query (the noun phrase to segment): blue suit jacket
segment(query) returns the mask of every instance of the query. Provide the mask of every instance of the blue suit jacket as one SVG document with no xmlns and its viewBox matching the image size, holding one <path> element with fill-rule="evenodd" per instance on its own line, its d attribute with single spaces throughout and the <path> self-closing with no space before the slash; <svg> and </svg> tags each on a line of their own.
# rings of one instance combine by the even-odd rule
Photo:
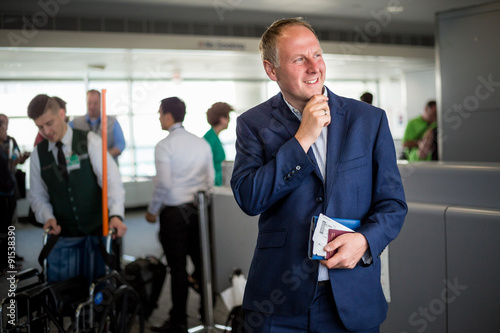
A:
<svg viewBox="0 0 500 333">
<path fill-rule="evenodd" d="M 364 330 L 380 325 L 385 319 L 387 307 L 380 283 L 380 253 L 399 233 L 407 211 L 402 184 L 396 161 L 396 155 L 385 112 L 368 104 L 337 96 L 328 91 L 331 122 L 328 128 L 326 182 L 322 177 L 311 149 L 306 154 L 294 136 L 301 124 L 284 102 L 281 93 L 239 116 L 237 122 L 236 156 L 231 184 L 237 202 L 244 212 L 250 215 L 260 214 L 258 239 L 249 273 L 243 304 L 245 309 L 281 315 L 296 315 L 306 313 L 312 303 L 317 285 L 319 262 L 308 259 L 308 239 L 311 217 L 322 213 L 330 217 L 362 220 L 358 231 L 366 237 L 374 261 L 369 265 L 358 264 L 354 269 L 330 269 L 329 273 L 334 297 L 340 317 L 347 328 L 353 330 Z"/>
</svg>

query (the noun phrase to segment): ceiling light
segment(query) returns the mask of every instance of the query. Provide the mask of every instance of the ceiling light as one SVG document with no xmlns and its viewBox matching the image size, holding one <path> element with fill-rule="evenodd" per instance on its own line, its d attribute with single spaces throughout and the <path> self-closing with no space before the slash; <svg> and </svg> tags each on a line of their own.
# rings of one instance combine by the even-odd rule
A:
<svg viewBox="0 0 500 333">
<path fill-rule="evenodd" d="M 387 10 L 391 13 L 400 13 L 404 11 L 404 8 L 401 6 L 390 6 L 386 8 L 388 9 Z"/>
<path fill-rule="evenodd" d="M 103 70 L 106 68 L 106 65 L 102 64 L 88 64 L 88 69 L 92 69 Z"/>
</svg>

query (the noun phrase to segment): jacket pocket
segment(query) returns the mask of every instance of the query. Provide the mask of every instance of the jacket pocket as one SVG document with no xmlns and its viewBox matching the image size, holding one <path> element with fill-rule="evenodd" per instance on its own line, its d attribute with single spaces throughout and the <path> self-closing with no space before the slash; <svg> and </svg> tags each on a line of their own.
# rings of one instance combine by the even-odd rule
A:
<svg viewBox="0 0 500 333">
<path fill-rule="evenodd" d="M 367 157 L 366 155 L 361 157 L 342 162 L 339 163 L 337 170 L 337 172 L 342 172 L 350 170 L 356 168 L 360 167 L 368 163 L 368 155 Z"/>
<path fill-rule="evenodd" d="M 287 229 L 281 229 L 279 230 L 274 230 L 264 231 L 260 232 L 257 241 L 257 248 L 261 249 L 266 248 L 273 248 L 282 247 L 285 243 L 287 235 Z"/>
</svg>

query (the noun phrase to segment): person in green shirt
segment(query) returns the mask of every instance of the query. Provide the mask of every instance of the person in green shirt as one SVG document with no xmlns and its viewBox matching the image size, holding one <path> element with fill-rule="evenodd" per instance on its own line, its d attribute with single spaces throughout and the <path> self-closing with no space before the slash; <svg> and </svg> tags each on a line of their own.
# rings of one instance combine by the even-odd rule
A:
<svg viewBox="0 0 500 333">
<path fill-rule="evenodd" d="M 408 162 L 426 161 L 437 160 L 437 128 L 435 127 L 433 128 L 429 128 L 425 133 L 422 139 L 418 142 L 418 147 L 411 150 L 408 155 Z"/>
<path fill-rule="evenodd" d="M 423 137 L 427 130 L 432 129 L 437 127 L 436 118 L 436 101 L 429 101 L 426 105 L 424 111 L 422 115 L 413 119 L 408 122 L 403 138 L 403 142 L 404 154 L 407 160 L 410 155 L 412 150 L 417 150 L 418 148 L 419 142 Z"/>
<path fill-rule="evenodd" d="M 210 144 L 212 150 L 215 173 L 215 179 L 214 186 L 222 186 L 223 182 L 222 175 L 222 163 L 226 158 L 223 146 L 218 136 L 220 132 L 228 128 L 229 120 L 230 120 L 229 113 L 234 110 L 229 104 L 222 102 L 216 102 L 207 111 L 207 122 L 211 125 L 211 129 L 204 135 L 204 139 Z"/>
</svg>

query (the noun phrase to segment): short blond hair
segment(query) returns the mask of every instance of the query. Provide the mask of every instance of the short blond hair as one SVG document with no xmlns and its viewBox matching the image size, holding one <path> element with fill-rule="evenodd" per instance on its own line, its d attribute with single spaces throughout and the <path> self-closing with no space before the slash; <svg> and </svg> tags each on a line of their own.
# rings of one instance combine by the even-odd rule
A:
<svg viewBox="0 0 500 333">
<path fill-rule="evenodd" d="M 284 29 L 291 26 L 303 26 L 310 30 L 317 38 L 317 36 L 314 30 L 310 24 L 301 17 L 291 18 L 281 19 L 274 22 L 267 29 L 262 36 L 260 42 L 259 46 L 259 50 L 261 54 L 262 61 L 268 60 L 273 66 L 277 68 L 280 66 L 277 46 L 278 42 L 278 37 L 280 37 Z"/>
</svg>

